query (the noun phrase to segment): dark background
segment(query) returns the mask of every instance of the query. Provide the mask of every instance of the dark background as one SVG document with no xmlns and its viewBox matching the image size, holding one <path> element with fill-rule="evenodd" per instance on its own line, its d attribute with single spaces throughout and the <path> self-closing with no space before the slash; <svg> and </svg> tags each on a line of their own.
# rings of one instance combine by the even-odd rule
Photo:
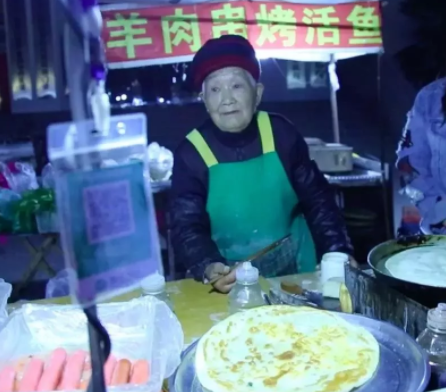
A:
<svg viewBox="0 0 446 392">
<path fill-rule="evenodd" d="M 410 109 L 416 92 L 404 78 L 394 58 L 394 53 L 404 47 L 410 39 L 411 24 L 399 11 L 399 0 L 393 0 L 383 3 L 383 29 L 385 53 L 381 55 L 369 55 L 338 62 L 337 67 L 341 88 L 338 93 L 341 140 L 344 144 L 351 145 L 359 154 L 369 154 L 384 158 L 386 162 L 394 163 L 394 152 L 404 124 L 406 112 Z M 198 125 L 205 117 L 205 112 L 201 103 L 180 106 L 172 105 L 167 106 L 155 105 L 130 110 L 146 112 L 149 124 L 149 139 L 173 150 L 186 133 Z M 272 94 L 263 105 L 262 109 L 280 113 L 290 119 L 304 136 L 320 138 L 327 142 L 332 141 L 331 110 L 328 98 L 319 100 L 303 101 L 297 97 L 295 101 L 271 101 Z M 32 140 L 38 153 L 45 151 L 45 131 L 50 123 L 70 120 L 70 114 L 67 112 L 18 115 L 0 114 L 0 143 Z M 0 245 L 0 277 L 12 281 L 17 281 L 23 273 L 29 261 L 29 255 L 22 245 L 20 238 L 9 238 L 6 244 Z M 63 267 L 60 253 L 54 252 L 49 259 L 58 271 Z M 270 91 L 277 85 L 277 81 L 264 81 Z M 395 200 L 394 211 L 397 216 L 400 210 L 399 201 Z M 273 60 L 267 60 L 263 67 L 274 67 Z M 36 279 L 44 279 L 45 275 L 38 275 Z"/>
</svg>

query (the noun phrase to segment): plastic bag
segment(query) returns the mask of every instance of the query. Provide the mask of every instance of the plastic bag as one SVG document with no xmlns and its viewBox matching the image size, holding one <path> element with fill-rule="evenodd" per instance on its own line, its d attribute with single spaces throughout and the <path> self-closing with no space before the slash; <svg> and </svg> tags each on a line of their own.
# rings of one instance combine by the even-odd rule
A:
<svg viewBox="0 0 446 392">
<path fill-rule="evenodd" d="M 130 360 L 145 359 L 149 361 L 151 372 L 151 378 L 148 384 L 143 387 L 127 386 L 112 388 L 116 392 L 122 391 L 133 392 L 159 392 L 164 379 L 171 376 L 180 363 L 180 357 L 184 342 L 184 337 L 179 321 L 166 304 L 152 297 L 148 296 L 121 303 L 114 303 L 98 305 L 98 315 L 102 323 L 109 333 L 112 343 L 112 354 L 117 358 L 126 358 Z M 70 352 L 80 349 L 88 351 L 89 343 L 87 328 L 87 323 L 84 313 L 75 305 L 33 305 L 24 306 L 12 314 L 4 328 L 0 333 L 0 340 L 2 344 L 2 349 L 0 353 L 0 367 L 8 363 L 12 363 L 29 355 L 45 356 L 54 349 L 61 347 Z"/>
<path fill-rule="evenodd" d="M 149 167 L 151 179 L 154 181 L 163 181 L 167 180 L 171 177 L 172 173 L 173 165 L 173 154 L 171 151 L 155 142 L 149 144 L 148 149 L 147 147 L 149 162 Z"/>
<path fill-rule="evenodd" d="M 7 306 L 7 302 L 11 294 L 12 290 L 12 285 L 6 282 L 2 279 L 0 279 L 0 331 L 8 318 Z"/>
<path fill-rule="evenodd" d="M 60 297 L 69 296 L 70 294 L 70 287 L 69 285 L 70 279 L 76 279 L 76 272 L 72 269 L 67 268 L 61 271 L 54 277 L 49 280 L 46 286 L 46 298 L 48 299 Z"/>
<path fill-rule="evenodd" d="M 21 199 L 21 195 L 9 189 L 0 188 L 0 217 L 4 218 L 8 220 L 12 221 L 14 217 L 14 204 Z"/>
<path fill-rule="evenodd" d="M 58 218 L 57 213 L 53 210 L 50 211 L 46 210 L 36 212 L 36 217 L 37 229 L 39 233 L 56 233 L 59 231 Z M 45 189 L 52 190 L 55 188 L 54 170 L 51 164 L 47 163 L 42 170 L 40 181 L 41 181 L 41 187 Z"/>
<path fill-rule="evenodd" d="M 39 233 L 58 233 L 59 229 L 58 218 L 57 214 L 54 212 L 39 212 L 41 213 L 36 213 L 35 219 L 36 218 L 37 229 Z"/>
<path fill-rule="evenodd" d="M 50 163 L 46 164 L 42 170 L 41 177 L 42 187 L 45 188 L 54 189 L 55 187 L 54 171 L 52 166 Z"/>
<path fill-rule="evenodd" d="M 19 162 L 8 163 L 8 167 L 11 173 L 11 178 L 9 184 L 12 190 L 20 194 L 30 190 L 34 190 L 39 188 L 36 173 L 32 165 L 28 163 Z"/>
<path fill-rule="evenodd" d="M 13 176 L 11 171 L 7 164 L 2 162 L 0 162 L 0 186 L 1 188 L 12 189 L 13 180 Z"/>
<path fill-rule="evenodd" d="M 140 113 L 111 117 L 111 130 L 108 134 L 92 132 L 94 125 L 92 119 L 73 123 L 53 124 L 48 128 L 48 156 L 55 172 L 57 211 L 66 267 L 76 270 L 76 279 L 70 279 L 70 292 L 75 301 L 85 306 L 104 301 L 139 287 L 141 279 L 156 272 L 164 274 L 150 182 L 146 180 L 149 176 L 146 152 L 147 148 L 147 128 L 145 115 Z M 139 161 L 130 160 L 131 156 L 142 154 L 144 159 Z"/>
</svg>

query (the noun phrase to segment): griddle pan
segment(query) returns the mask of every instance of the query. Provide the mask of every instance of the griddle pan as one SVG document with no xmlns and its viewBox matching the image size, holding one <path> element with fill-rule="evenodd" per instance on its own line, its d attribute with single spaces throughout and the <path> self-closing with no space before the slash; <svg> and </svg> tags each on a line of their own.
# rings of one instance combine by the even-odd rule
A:
<svg viewBox="0 0 446 392">
<path fill-rule="evenodd" d="M 368 263 L 373 270 L 377 280 L 397 290 L 408 297 L 427 307 L 432 308 L 436 307 L 439 302 L 446 302 L 446 287 L 441 287 L 417 284 L 393 277 L 385 267 L 385 262 L 389 257 L 408 249 L 419 247 L 442 247 L 446 253 L 446 236 L 436 235 L 419 235 L 415 236 L 407 236 L 385 242 L 378 245 L 371 250 L 368 256 Z M 445 286 L 446 286 L 446 275 L 445 277 Z"/>
</svg>

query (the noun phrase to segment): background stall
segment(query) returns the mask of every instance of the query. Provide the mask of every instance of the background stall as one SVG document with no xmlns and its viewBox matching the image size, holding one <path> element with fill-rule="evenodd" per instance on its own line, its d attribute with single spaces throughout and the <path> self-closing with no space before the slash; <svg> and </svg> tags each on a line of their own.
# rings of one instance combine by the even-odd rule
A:
<svg viewBox="0 0 446 392">
<path fill-rule="evenodd" d="M 343 71 L 351 60 L 337 61 L 356 56 L 375 60 L 381 49 L 379 2 L 328 1 L 287 2 L 235 1 L 224 3 L 187 1 L 176 4 L 165 2 L 132 2 L 132 6 L 111 2 L 104 4 L 105 38 L 110 69 L 108 86 L 115 113 L 142 111 L 149 117 L 149 138 L 172 150 L 205 113 L 203 106 L 192 92 L 188 83 L 188 63 L 199 46 L 207 39 L 220 34 L 237 33 L 246 35 L 254 44 L 261 60 L 266 91 L 262 109 L 282 113 L 295 123 L 304 136 L 330 142 L 336 140 L 333 133 L 337 122 L 332 108 L 339 75 L 341 89 L 337 92 L 339 131 L 335 133 L 345 145 L 350 146 L 361 156 L 367 153 L 380 157 L 382 127 L 377 122 L 376 107 L 366 106 L 343 92 L 342 84 L 352 73 Z M 38 172 L 46 162 L 44 131 L 49 123 L 68 120 L 68 100 L 59 42 L 58 11 L 50 0 L 39 3 L 18 0 L 4 3 L 8 28 L 8 58 L 11 98 L 12 122 L 18 136 L 14 141 L 29 138 L 34 152 Z M 382 222 L 385 208 L 375 200 L 382 200 L 382 169 L 379 159 L 369 162 L 372 176 L 358 176 L 359 172 L 333 176 L 333 172 L 326 177 L 339 189 L 340 204 L 351 205 L 365 195 L 357 184 L 370 185 L 367 196 L 378 209 L 372 212 L 373 224 L 380 236 L 385 235 Z M 11 237 L 2 249 L 5 259 L 24 260 L 24 251 L 18 238 Z M 168 245 L 168 221 L 165 217 L 168 192 L 160 192 L 156 196 L 162 234 Z M 50 265 L 59 270 L 61 266 L 61 255 L 55 250 L 46 255 Z M 166 260 L 170 260 L 170 277 L 174 277 L 174 262 L 167 246 Z M 376 87 L 376 71 L 366 76 L 368 84 Z M 21 279 L 23 267 L 16 267 L 14 280 Z M 33 24 L 28 22 L 34 11 L 41 17 Z M 169 182 L 157 184 L 160 191 L 168 190 Z M 47 279 L 48 275 L 44 272 L 36 275 L 36 279 Z M 372 237 L 368 226 L 361 237 Z M 350 220 L 364 224 L 357 214 Z M 32 237 L 37 247 L 43 237 Z"/>
<path fill-rule="evenodd" d="M 157 97 L 158 102 L 164 105 L 181 105 L 198 101 L 197 96 L 184 90 L 181 85 L 187 84 L 187 63 L 206 40 L 225 34 L 239 34 L 248 38 L 255 48 L 263 69 L 262 80 L 266 87 L 263 106 L 268 110 L 269 102 L 281 100 L 284 104 L 294 100 L 294 110 L 311 102 L 325 101 L 325 121 L 329 110 L 330 123 L 315 125 L 323 130 L 323 138 L 307 138 L 311 154 L 335 189 L 341 207 L 346 207 L 346 217 L 357 246 L 359 259 L 364 259 L 370 247 L 389 237 L 391 233 L 386 189 L 387 169 L 378 159 L 369 159 L 359 155 L 348 144 L 355 146 L 355 140 L 345 140 L 340 131 L 337 95 L 340 85 L 336 70 L 337 61 L 368 54 L 380 54 L 382 50 L 380 9 L 378 1 L 360 2 L 316 1 L 303 4 L 295 1 L 280 2 L 240 1 L 221 3 L 202 1 L 187 1 L 172 5 L 160 2 L 148 6 L 146 1 L 131 5 L 114 4 L 102 7 L 105 23 L 104 39 L 110 66 L 113 70 L 152 65 L 171 64 L 177 71 L 172 78 L 172 91 L 169 97 Z M 126 107 L 145 101 L 129 92 L 119 92 L 111 98 L 117 106 Z M 309 123 L 315 119 L 303 113 L 294 120 L 306 137 L 305 127 Z M 375 208 L 366 208 L 377 195 L 380 202 L 375 204 Z M 288 115 L 282 107 L 280 113 Z"/>
</svg>

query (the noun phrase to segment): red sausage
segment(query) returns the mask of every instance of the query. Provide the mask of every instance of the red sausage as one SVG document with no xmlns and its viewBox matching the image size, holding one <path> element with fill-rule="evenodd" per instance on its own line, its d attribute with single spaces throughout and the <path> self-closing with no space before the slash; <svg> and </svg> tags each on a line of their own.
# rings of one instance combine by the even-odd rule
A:
<svg viewBox="0 0 446 392">
<path fill-rule="evenodd" d="M 112 380 L 110 384 L 110 386 L 116 386 L 125 384 L 129 382 L 130 375 L 131 369 L 131 363 L 129 360 L 125 359 L 120 359 L 122 360 L 119 360 L 114 370 Z"/>
<path fill-rule="evenodd" d="M 28 365 L 25 370 L 24 375 L 19 385 L 18 392 L 29 392 L 36 391 L 38 383 L 41 377 L 43 372 L 44 364 L 43 360 L 37 358 L 33 358 Z"/>
<path fill-rule="evenodd" d="M 132 384 L 136 384 L 140 385 L 148 383 L 149 379 L 149 364 L 147 360 L 139 360 L 134 363 L 132 370 L 132 373 L 130 379 L 130 383 Z"/>
<path fill-rule="evenodd" d="M 5 366 L 0 372 L 0 392 L 11 392 L 13 391 L 16 377 L 16 373 L 13 366 Z"/>
<path fill-rule="evenodd" d="M 68 356 L 68 359 L 63 373 L 61 382 L 58 389 L 63 390 L 74 390 L 79 387 L 84 365 L 87 355 L 86 351 L 79 350 Z"/>
<path fill-rule="evenodd" d="M 60 348 L 53 351 L 48 359 L 44 369 L 43 374 L 39 382 L 37 387 L 37 391 L 54 391 L 58 386 L 60 382 L 67 357 L 67 354 L 65 350 Z"/>
</svg>

